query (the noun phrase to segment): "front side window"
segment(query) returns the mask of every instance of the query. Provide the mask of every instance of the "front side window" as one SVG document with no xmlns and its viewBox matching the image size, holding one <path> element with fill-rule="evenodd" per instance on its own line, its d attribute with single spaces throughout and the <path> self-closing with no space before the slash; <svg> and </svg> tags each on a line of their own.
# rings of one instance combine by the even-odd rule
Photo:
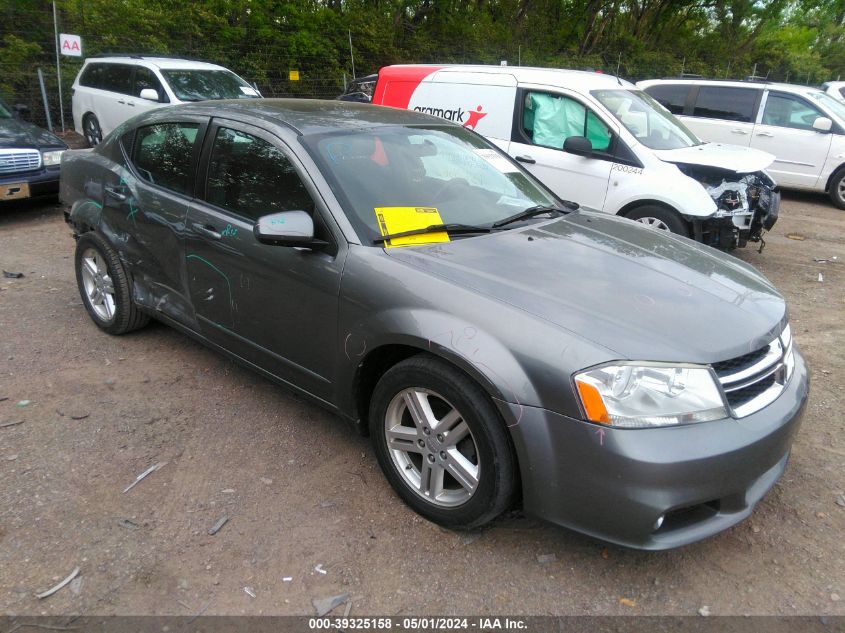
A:
<svg viewBox="0 0 845 633">
<path fill-rule="evenodd" d="M 178 99 L 182 101 L 193 101 L 248 98 L 259 98 L 259 93 L 242 79 L 230 71 L 226 70 L 172 70 L 162 70 L 163 75 Z"/>
<path fill-rule="evenodd" d="M 795 129 L 812 130 L 814 121 L 818 118 L 824 116 L 820 111 L 805 101 L 791 95 L 770 93 L 766 102 L 761 122 L 761 124 Z"/>
<path fill-rule="evenodd" d="M 361 131 L 346 131 L 303 137 L 302 142 L 319 165 L 350 221 L 363 239 L 371 240 L 380 235 L 376 208 L 434 208 L 442 222 L 487 226 L 532 206 L 557 204 L 555 198 L 524 173 L 522 169 L 480 137 L 462 128 L 435 125 L 426 127 L 408 126 L 387 126 Z"/>
<path fill-rule="evenodd" d="M 134 96 L 139 97 L 142 90 L 147 89 L 155 90 L 159 97 L 160 101 L 164 102 L 168 101 L 166 95 L 160 82 L 153 72 L 153 71 L 145 67 L 137 67 L 135 73 Z"/>
<path fill-rule="evenodd" d="M 191 195 L 193 179 L 192 160 L 199 124 L 195 123 L 181 122 L 179 123 L 164 123 L 142 127 L 138 129 L 134 144 L 133 157 L 133 164 L 143 179 L 153 184 L 184 195 Z"/>
<path fill-rule="evenodd" d="M 702 142 L 674 116 L 661 107 L 658 102 L 644 91 L 621 89 L 592 91 L 593 95 L 637 140 L 650 149 L 661 150 L 685 148 L 699 144 Z"/>
<path fill-rule="evenodd" d="M 525 98 L 523 113 L 523 131 L 534 145 L 562 149 L 566 139 L 572 136 L 586 137 L 591 143 L 594 151 L 608 151 L 611 141 L 611 133 L 605 124 L 590 110 L 581 103 L 569 97 L 538 92 L 527 92 Z"/>
<path fill-rule="evenodd" d="M 719 119 L 740 122 L 750 122 L 754 120 L 756 102 L 760 91 L 755 89 L 720 86 L 700 86 L 692 116 Z"/>
<path fill-rule="evenodd" d="M 684 113 L 686 101 L 690 91 L 691 86 L 688 84 L 660 84 L 646 88 L 645 92 L 673 114 L 678 115 Z"/>
<path fill-rule="evenodd" d="M 252 220 L 274 213 L 293 210 L 302 210 L 312 214 L 315 209 L 315 205 L 293 165 L 280 149 L 261 138 L 239 131 L 220 127 L 216 134 L 210 157 L 205 199 L 210 203 Z"/>
</svg>

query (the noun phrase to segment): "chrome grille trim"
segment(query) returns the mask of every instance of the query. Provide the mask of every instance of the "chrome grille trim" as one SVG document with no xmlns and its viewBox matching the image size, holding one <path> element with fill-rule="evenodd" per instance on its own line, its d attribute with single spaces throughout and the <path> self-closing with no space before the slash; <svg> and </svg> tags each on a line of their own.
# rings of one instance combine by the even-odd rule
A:
<svg viewBox="0 0 845 633">
<path fill-rule="evenodd" d="M 732 362 L 714 363 L 714 371 L 719 381 L 726 403 L 730 408 L 734 417 L 741 418 L 752 414 L 771 404 L 783 391 L 791 377 L 791 368 L 793 364 L 791 357 L 793 353 L 791 332 L 788 324 L 779 337 L 775 338 L 764 349 L 765 353 L 751 365 L 738 371 L 723 369 L 720 373 L 719 366 L 731 367 Z M 747 391 L 750 395 L 745 399 L 742 391 Z M 756 387 L 764 389 L 758 393 Z"/>
<path fill-rule="evenodd" d="M 31 171 L 40 169 L 42 160 L 40 151 L 35 149 L 0 149 L 0 174 L 7 174 Z"/>
</svg>

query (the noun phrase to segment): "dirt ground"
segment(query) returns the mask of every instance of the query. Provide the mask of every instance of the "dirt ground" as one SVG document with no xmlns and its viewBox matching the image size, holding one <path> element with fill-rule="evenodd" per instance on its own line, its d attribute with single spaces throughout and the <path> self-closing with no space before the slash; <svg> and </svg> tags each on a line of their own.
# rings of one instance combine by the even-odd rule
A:
<svg viewBox="0 0 845 633">
<path fill-rule="evenodd" d="M 222 614 L 314 614 L 312 599 L 350 592 L 353 615 L 495 614 L 695 614 L 706 605 L 713 614 L 845 614 L 845 497 L 845 446 L 842 411 L 845 406 L 845 215 L 820 196 L 785 194 L 781 217 L 761 255 L 749 247 L 737 253 L 771 278 L 789 300 L 793 332 L 813 372 L 810 403 L 786 474 L 748 520 L 714 538 L 670 552 L 646 553 L 620 549 L 514 513 L 481 532 L 467 535 L 448 532 L 418 517 L 398 500 L 380 473 L 367 440 L 328 413 L 289 394 L 160 324 L 118 339 L 101 333 L 84 312 L 72 272 L 73 241 L 56 204 L 0 208 L 0 267 L 26 277 L 0 280 L 0 604 L 3 614 Z M 77 568 L 82 580 L 42 601 L 34 597 Z M 124 494 L 136 476 L 158 462 L 165 464 Z M 207 532 L 223 515 L 229 520 L 214 537 Z"/>
</svg>

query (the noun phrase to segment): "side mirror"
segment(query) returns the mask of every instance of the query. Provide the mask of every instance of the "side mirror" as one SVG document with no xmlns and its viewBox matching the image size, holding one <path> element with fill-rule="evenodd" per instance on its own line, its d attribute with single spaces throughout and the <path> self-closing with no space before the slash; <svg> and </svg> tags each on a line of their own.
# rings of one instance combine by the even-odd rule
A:
<svg viewBox="0 0 845 633">
<path fill-rule="evenodd" d="M 19 118 L 28 113 L 29 113 L 29 108 L 26 104 L 18 103 L 13 106 L 13 111 L 14 109 L 15 116 Z"/>
<path fill-rule="evenodd" d="M 254 226 L 254 234 L 257 240 L 261 243 L 280 246 L 312 248 L 328 244 L 325 241 L 314 239 L 314 224 L 311 215 L 302 210 L 292 210 L 267 215 L 260 217 Z"/>
<path fill-rule="evenodd" d="M 156 102 L 160 101 L 158 92 L 155 90 L 150 88 L 146 88 L 141 90 L 140 94 L 140 98 Z"/>
<path fill-rule="evenodd" d="M 817 117 L 814 122 L 812 126 L 814 130 L 821 132 L 830 132 L 832 128 L 832 119 L 825 117 Z"/>
<path fill-rule="evenodd" d="M 588 157 L 592 155 L 593 150 L 591 142 L 586 137 L 580 136 L 570 136 L 564 141 L 563 148 L 565 152 L 580 156 Z"/>
</svg>

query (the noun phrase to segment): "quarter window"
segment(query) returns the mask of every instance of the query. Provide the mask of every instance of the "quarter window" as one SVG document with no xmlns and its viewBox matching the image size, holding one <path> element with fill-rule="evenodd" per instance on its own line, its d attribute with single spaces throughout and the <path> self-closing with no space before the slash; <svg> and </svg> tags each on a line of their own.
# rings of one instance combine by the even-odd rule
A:
<svg viewBox="0 0 845 633">
<path fill-rule="evenodd" d="M 661 84 L 646 88 L 644 91 L 673 114 L 680 115 L 684 113 L 685 106 L 691 85 L 675 84 Z"/>
<path fill-rule="evenodd" d="M 163 123 L 139 128 L 134 145 L 134 165 L 143 179 L 151 183 L 184 195 L 191 195 L 193 178 L 192 166 L 193 152 L 199 127 L 197 123 L 179 122 L 181 123 Z"/>
<path fill-rule="evenodd" d="M 303 210 L 313 214 L 315 206 L 296 170 L 281 150 L 265 140 L 243 132 L 221 127 L 217 132 L 210 156 L 206 195 L 206 200 L 210 203 L 252 220 L 256 220 L 265 215 L 288 210 Z"/>
<path fill-rule="evenodd" d="M 759 90 L 754 89 L 717 86 L 701 86 L 695 104 L 693 116 L 699 117 L 720 119 L 739 122 L 753 122 L 756 104 Z"/>
<path fill-rule="evenodd" d="M 769 93 L 762 117 L 762 124 L 797 129 L 812 130 L 814 121 L 818 118 L 824 116 L 820 111 L 803 100 L 789 95 Z"/>
<path fill-rule="evenodd" d="M 596 151 L 608 151 L 612 136 L 606 125 L 590 110 L 576 100 L 563 96 L 537 92 L 528 92 L 525 97 L 523 116 L 523 130 L 534 145 L 562 149 L 565 140 L 572 136 L 583 136 L 589 140 Z"/>
</svg>

